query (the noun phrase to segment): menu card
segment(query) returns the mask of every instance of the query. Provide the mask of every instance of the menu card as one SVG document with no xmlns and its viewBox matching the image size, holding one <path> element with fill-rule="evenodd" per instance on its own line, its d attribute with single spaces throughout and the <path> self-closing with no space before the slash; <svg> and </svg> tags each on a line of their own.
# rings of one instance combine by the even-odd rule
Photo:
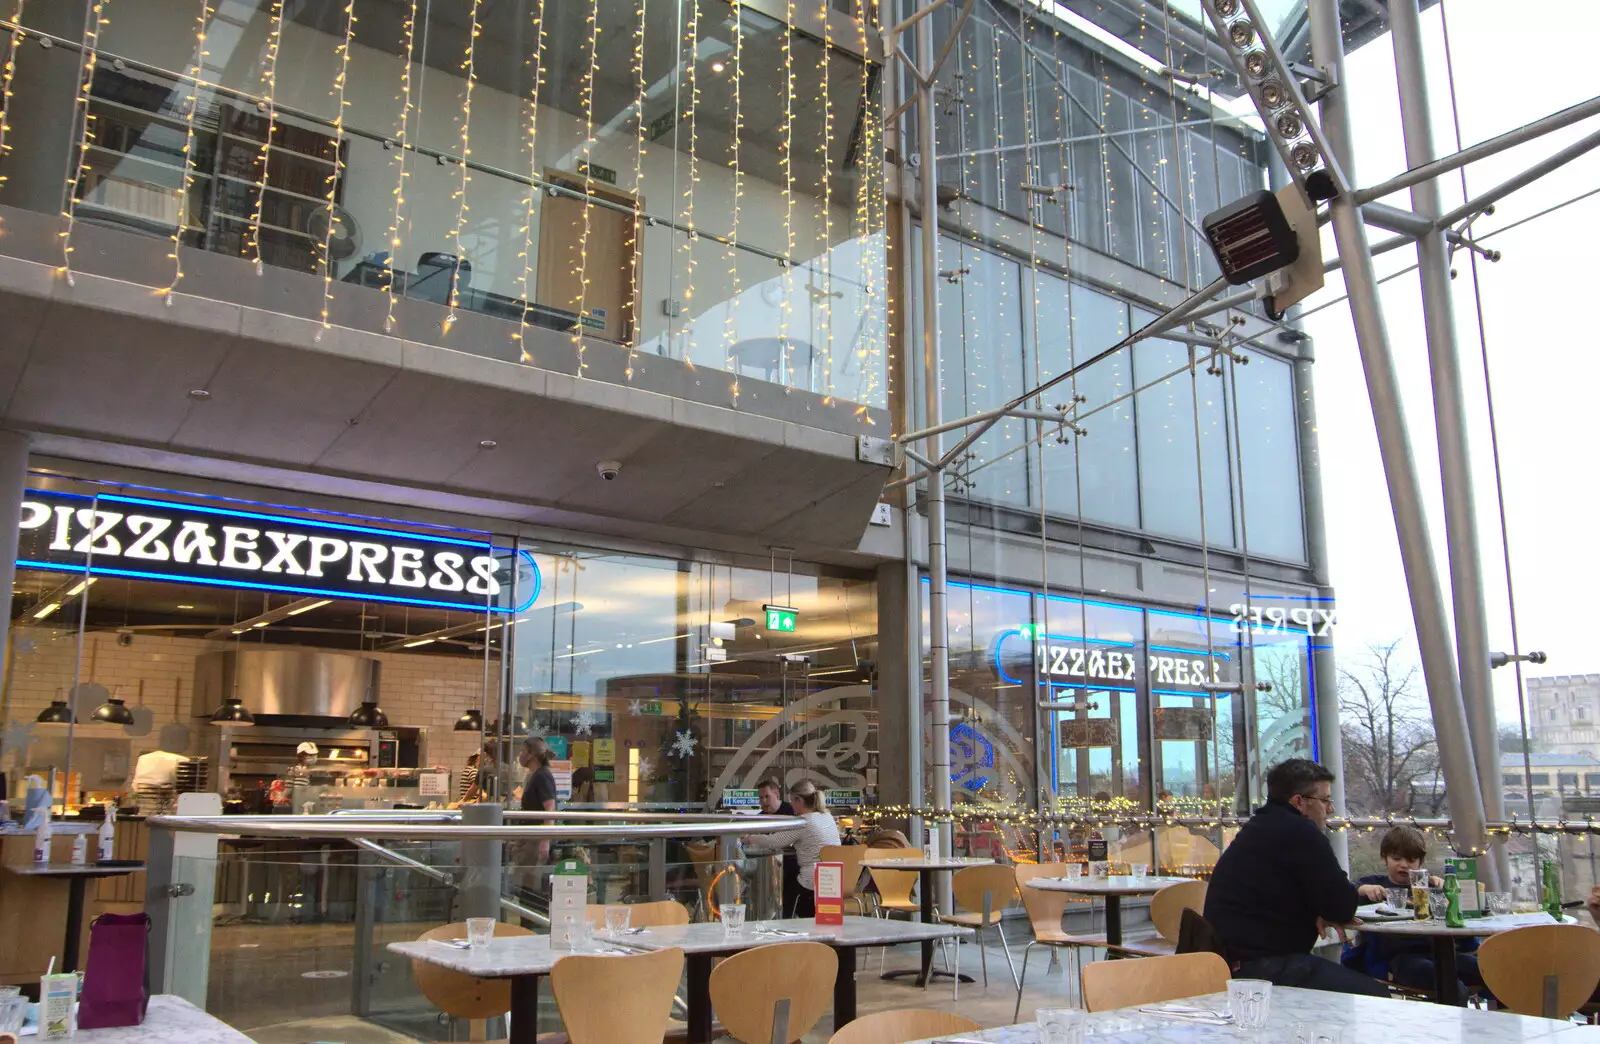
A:
<svg viewBox="0 0 1600 1044">
<path fill-rule="evenodd" d="M 557 864 L 551 876 L 550 937 L 551 950 L 573 950 L 579 946 L 586 914 L 588 890 L 587 866 L 579 860 L 569 859 Z"/>
<path fill-rule="evenodd" d="M 815 865 L 814 892 L 815 920 L 816 925 L 843 925 L 842 887 L 843 883 L 843 864 L 839 862 L 820 862 Z"/>
</svg>

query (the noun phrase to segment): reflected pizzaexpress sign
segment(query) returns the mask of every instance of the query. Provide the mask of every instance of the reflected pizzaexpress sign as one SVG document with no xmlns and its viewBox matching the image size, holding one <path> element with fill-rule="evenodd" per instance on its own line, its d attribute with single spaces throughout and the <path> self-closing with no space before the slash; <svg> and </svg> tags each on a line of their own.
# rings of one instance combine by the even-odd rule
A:
<svg viewBox="0 0 1600 1044">
<path fill-rule="evenodd" d="M 17 566 L 291 593 L 394 602 L 470 611 L 513 612 L 530 606 L 538 593 L 541 576 L 532 558 L 523 551 L 452 537 L 111 494 L 92 496 L 28 489 L 21 507 Z"/>
<path fill-rule="evenodd" d="M 1101 688 L 1131 691 L 1142 677 L 1154 692 L 1204 692 L 1206 686 L 1220 686 L 1236 680 L 1236 671 L 1229 653 L 1169 648 L 1147 650 L 1142 643 L 1087 643 L 1076 637 L 1044 634 L 1042 628 L 1028 627 L 1002 632 L 994 642 L 995 671 L 1006 683 L 1021 683 L 1030 666 L 1038 684 L 1061 688 Z"/>
</svg>

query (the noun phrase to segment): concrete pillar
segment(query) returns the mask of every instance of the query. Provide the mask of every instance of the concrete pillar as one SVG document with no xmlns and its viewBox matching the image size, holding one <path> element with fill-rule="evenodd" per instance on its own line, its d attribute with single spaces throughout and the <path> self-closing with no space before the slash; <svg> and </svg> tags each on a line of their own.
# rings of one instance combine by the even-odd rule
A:
<svg viewBox="0 0 1600 1044">
<path fill-rule="evenodd" d="M 10 593 L 14 582 L 19 532 L 20 508 L 26 486 L 30 437 L 23 433 L 0 430 L 0 585 L 0 589 Z M 10 665 L 9 636 L 10 613 L 0 616 L 0 649 L 7 673 Z M 9 686 L 3 690 L 9 695 Z"/>
<path fill-rule="evenodd" d="M 461 842 L 461 857 L 464 874 L 459 891 L 461 917 L 499 917 L 502 885 L 502 840 L 468 840 Z M 504 826 L 502 805 L 493 803 L 475 803 L 462 806 L 461 823 L 466 826 Z"/>
<path fill-rule="evenodd" d="M 879 624 L 876 697 L 878 718 L 878 802 L 884 805 L 921 805 L 922 797 L 920 782 L 923 752 L 920 745 L 922 680 L 917 568 L 902 561 L 883 564 L 877 570 Z"/>
</svg>

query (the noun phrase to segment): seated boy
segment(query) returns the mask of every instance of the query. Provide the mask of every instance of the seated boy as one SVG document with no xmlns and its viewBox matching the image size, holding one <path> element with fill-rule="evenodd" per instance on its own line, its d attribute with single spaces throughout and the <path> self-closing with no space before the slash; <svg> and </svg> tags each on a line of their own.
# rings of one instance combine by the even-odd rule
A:
<svg viewBox="0 0 1600 1044">
<path fill-rule="evenodd" d="M 1434 982 L 1433 942 L 1427 938 L 1408 938 L 1367 933 L 1362 935 L 1360 942 L 1348 947 L 1341 963 L 1368 974 L 1377 979 L 1416 989 L 1432 990 Z M 1414 827 L 1402 825 L 1391 828 L 1381 840 L 1380 851 L 1387 873 L 1363 876 L 1358 883 L 1358 891 L 1363 901 L 1384 902 L 1388 887 L 1409 887 L 1409 870 L 1421 868 L 1427 853 L 1427 843 L 1421 832 Z M 1467 985 L 1482 988 L 1483 983 L 1475 953 L 1479 940 L 1466 937 L 1457 943 L 1457 975 L 1463 984 L 1457 1001 L 1465 1002 Z M 1439 879 L 1435 877 L 1430 880 L 1437 888 Z"/>
</svg>

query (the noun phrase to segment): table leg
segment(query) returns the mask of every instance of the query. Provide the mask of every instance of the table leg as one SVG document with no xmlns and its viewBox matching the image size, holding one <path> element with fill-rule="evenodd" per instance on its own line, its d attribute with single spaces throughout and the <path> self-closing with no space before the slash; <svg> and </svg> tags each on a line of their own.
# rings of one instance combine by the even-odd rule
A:
<svg viewBox="0 0 1600 1044">
<path fill-rule="evenodd" d="M 836 951 L 838 958 L 838 966 L 834 988 L 833 1027 L 836 1032 L 856 1018 L 857 994 L 855 975 L 857 963 L 857 949 L 853 947 L 837 947 Z"/>
<path fill-rule="evenodd" d="M 1441 935 L 1434 937 L 1435 993 L 1435 1002 L 1440 1004 L 1457 1005 L 1461 1004 L 1461 987 L 1459 982 L 1456 957 L 1456 938 L 1449 936 Z"/>
<path fill-rule="evenodd" d="M 81 875 L 74 875 L 69 880 L 69 903 L 66 920 L 66 934 L 64 942 L 62 972 L 75 972 L 78 967 L 83 908 L 87 878 Z"/>
<path fill-rule="evenodd" d="M 525 975 L 514 977 L 511 981 L 511 1021 L 509 1037 L 509 1044 L 536 1044 L 538 1032 L 538 1016 L 540 975 Z"/>
<path fill-rule="evenodd" d="M 1106 934 L 1108 944 L 1112 946 L 1119 946 L 1122 942 L 1122 928 L 1120 918 L 1120 896 L 1109 894 L 1105 896 Z"/>
<path fill-rule="evenodd" d="M 712 956 L 705 954 L 688 954 L 686 958 L 687 1037 L 688 1044 L 708 1044 L 713 1038 L 712 1028 L 713 1020 L 712 1007 L 709 992 L 709 984 L 712 968 Z"/>
</svg>

